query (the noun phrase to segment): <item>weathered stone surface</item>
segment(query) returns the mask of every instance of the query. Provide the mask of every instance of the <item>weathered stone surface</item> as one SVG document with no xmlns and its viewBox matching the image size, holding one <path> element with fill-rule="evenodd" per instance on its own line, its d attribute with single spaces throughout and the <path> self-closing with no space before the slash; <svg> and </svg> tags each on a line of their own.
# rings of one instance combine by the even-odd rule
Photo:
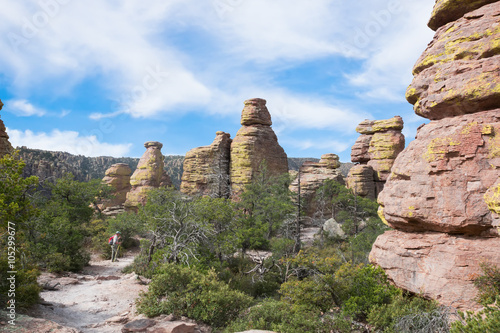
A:
<svg viewBox="0 0 500 333">
<path fill-rule="evenodd" d="M 113 193 L 114 197 L 104 203 L 102 208 L 104 208 L 123 205 L 126 199 L 126 195 L 131 188 L 130 182 L 130 178 L 132 171 L 128 164 L 122 163 L 117 163 L 108 168 L 105 173 L 105 177 L 103 178 L 103 182 L 107 184 L 113 188 L 112 195 Z"/>
<path fill-rule="evenodd" d="M 166 170 L 163 170 L 162 176 L 160 180 L 160 184 L 159 187 L 169 187 L 174 186 L 170 176 L 168 174 Z"/>
<path fill-rule="evenodd" d="M 1 157 L 12 152 L 13 148 L 9 141 L 9 137 L 6 132 L 6 128 L 2 120 L 0 118 L 0 157 Z M 0 111 L 4 105 L 1 100 L 0 101 Z"/>
<path fill-rule="evenodd" d="M 436 30 L 444 25 L 448 23 L 459 19 L 465 14 L 481 7 L 482 6 L 498 1 L 499 0 L 437 0 L 435 5 L 430 19 L 428 25 L 432 30 Z"/>
<path fill-rule="evenodd" d="M 368 162 L 370 159 L 369 150 L 370 146 L 370 142 L 373 136 L 373 135 L 362 134 L 361 137 L 360 135 L 351 149 L 351 161 L 354 163 L 360 163 L 364 164 Z"/>
<path fill-rule="evenodd" d="M 409 231 L 418 231 L 429 230 L 443 232 L 478 234 L 488 231 L 494 227 L 492 216 L 483 197 L 485 193 L 496 181 L 500 171 L 500 109 L 434 121 L 420 128 L 416 138 L 403 153 L 399 155 L 392 169 L 392 175 L 379 197 L 379 201 L 384 208 L 385 217 L 392 227 Z"/>
<path fill-rule="evenodd" d="M 462 309 L 476 309 L 479 305 L 473 301 L 478 293 L 473 284 L 474 277 L 481 273 L 479 265 L 482 262 L 500 263 L 500 243 L 497 238 L 487 238 L 456 236 L 443 233 L 410 233 L 392 230 L 378 237 L 370 254 L 370 261 L 379 265 L 384 269 L 388 276 L 397 286 L 423 296 L 438 300 L 440 303 Z"/>
<path fill-rule="evenodd" d="M 451 22 L 439 28 L 433 41 L 414 67 L 414 81 L 407 91 L 407 100 L 414 105 L 415 112 L 433 121 L 419 128 L 416 139 L 398 156 L 392 168 L 392 173 L 378 199 L 380 204 L 379 214 L 385 223 L 397 229 L 378 236 L 369 259 L 382 267 L 398 287 L 435 299 L 443 304 L 465 309 L 477 310 L 478 304 L 474 302 L 477 292 L 472 280 L 480 273 L 479 262 L 486 261 L 500 266 L 500 246 L 498 229 L 500 218 L 498 214 L 500 161 L 500 43 L 500 1 L 467 13 L 455 22 Z M 484 5 L 485 1 L 438 1 L 436 6 L 461 4 L 465 12 L 478 3 Z M 452 20 L 457 14 L 451 11 L 440 13 Z"/>
<path fill-rule="evenodd" d="M 245 100 L 245 108 L 242 115 L 242 126 L 233 140 L 231 144 L 230 167 L 230 177 L 232 185 L 232 191 L 236 194 L 240 192 L 246 184 L 250 184 L 258 172 L 262 162 L 265 161 L 269 175 L 280 175 L 288 172 L 287 156 L 283 149 L 279 144 L 275 133 L 265 120 L 269 114 L 268 110 L 263 108 L 265 105 L 265 100 L 259 99 Z M 252 114 L 258 114 L 258 117 L 248 117 L 243 115 L 247 113 Z M 255 124 L 256 120 L 246 120 L 249 119 L 264 119 Z M 249 106 L 252 106 L 252 111 L 248 112 Z M 253 104 L 258 104 L 258 107 Z"/>
<path fill-rule="evenodd" d="M 147 199 L 146 196 L 147 191 L 159 187 L 162 179 L 164 164 L 164 160 L 161 153 L 162 143 L 151 141 L 144 144 L 147 150 L 146 151 L 141 158 L 136 169 L 130 179 L 131 189 L 127 194 L 127 197 L 124 206 L 130 210 L 135 210 L 140 205 L 145 203 Z"/>
<path fill-rule="evenodd" d="M 245 126 L 258 125 L 258 124 L 263 125 L 272 126 L 271 116 L 266 106 L 266 100 L 258 98 L 255 98 L 244 101 L 245 106 L 242 112 L 241 119 L 241 124 Z"/>
<path fill-rule="evenodd" d="M 351 171 L 347 178 L 347 187 L 355 190 L 358 195 L 372 198 L 376 198 L 378 194 L 383 188 L 385 182 L 390 174 L 391 167 L 399 153 L 404 149 L 405 143 L 405 139 L 401 131 L 404 125 L 402 118 L 399 116 L 384 120 L 366 120 L 360 123 L 356 129 L 357 132 L 361 134 L 352 148 L 351 153 L 351 162 L 358 163 L 364 167 L 359 167 Z M 364 166 L 371 166 L 371 169 Z"/>
<path fill-rule="evenodd" d="M 332 218 L 324 222 L 323 229 L 330 237 L 332 237 L 344 239 L 345 237 L 345 233 L 343 230 L 341 225 L 337 222 L 336 222 L 334 218 Z"/>
<path fill-rule="evenodd" d="M 415 77 L 406 94 L 407 99 L 413 106 L 416 113 L 428 119 L 438 119 L 483 111 L 500 107 L 500 72 L 497 67 L 500 62 L 500 2 L 496 2 L 467 14 L 457 21 L 448 24 L 438 30 L 433 40 L 417 62 L 413 71 Z"/>
<path fill-rule="evenodd" d="M 316 210 L 316 206 L 314 202 L 314 199 L 316 192 L 327 179 L 332 179 L 342 184 L 345 183 L 339 168 L 340 166 L 339 157 L 334 154 L 326 154 L 321 156 L 321 160 L 317 163 L 305 161 L 300 168 L 300 182 L 301 196 L 304 201 L 304 208 L 307 216 L 312 217 Z M 298 176 L 290 185 L 290 190 L 298 194 L 299 180 Z"/>
<path fill-rule="evenodd" d="M 346 182 L 347 188 L 352 189 L 354 193 L 360 196 L 365 197 L 372 199 L 376 199 L 376 193 L 375 176 L 374 171 L 372 167 L 368 165 L 363 165 L 359 164 L 352 167 L 349 172 Z"/>
<path fill-rule="evenodd" d="M 396 116 L 390 119 L 380 120 L 365 120 L 357 126 L 356 131 L 361 134 L 373 134 L 379 132 L 386 132 L 390 130 L 400 131 L 403 129 L 404 125 L 402 118 L 400 116 Z"/>
<path fill-rule="evenodd" d="M 123 326 L 124 327 L 120 331 L 124 333 L 135 332 L 144 332 L 150 327 L 154 326 L 156 323 L 154 320 L 150 319 L 138 319 L 133 321 L 132 321 Z"/>
<path fill-rule="evenodd" d="M 214 140 L 210 146 L 205 146 L 192 149 L 186 155 L 184 162 L 182 181 L 180 189 L 184 193 L 191 195 L 201 194 L 202 195 L 214 195 L 220 197 L 226 197 L 230 194 L 229 181 L 230 150 L 232 141 L 229 133 L 218 131 Z"/>
</svg>

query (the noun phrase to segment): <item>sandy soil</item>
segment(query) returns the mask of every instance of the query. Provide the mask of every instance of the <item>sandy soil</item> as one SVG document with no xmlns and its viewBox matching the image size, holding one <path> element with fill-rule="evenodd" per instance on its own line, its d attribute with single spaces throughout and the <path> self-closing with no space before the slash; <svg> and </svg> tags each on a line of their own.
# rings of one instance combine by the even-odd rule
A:
<svg viewBox="0 0 500 333">
<path fill-rule="evenodd" d="M 45 290 L 40 294 L 44 301 L 51 305 L 38 305 L 34 312 L 29 315 L 50 320 L 62 325 L 75 328 L 82 332 L 97 332 L 102 333 L 121 332 L 122 324 L 119 322 L 135 316 L 135 300 L 141 291 L 146 291 L 147 287 L 134 272 L 126 275 L 120 272 L 124 267 L 132 263 L 134 257 L 134 253 L 127 253 L 117 262 L 113 262 L 94 257 L 88 266 L 79 274 L 68 274 L 61 276 L 46 273 L 39 277 L 40 285 L 47 283 L 52 286 L 58 283 L 58 290 L 50 291 Z"/>
</svg>

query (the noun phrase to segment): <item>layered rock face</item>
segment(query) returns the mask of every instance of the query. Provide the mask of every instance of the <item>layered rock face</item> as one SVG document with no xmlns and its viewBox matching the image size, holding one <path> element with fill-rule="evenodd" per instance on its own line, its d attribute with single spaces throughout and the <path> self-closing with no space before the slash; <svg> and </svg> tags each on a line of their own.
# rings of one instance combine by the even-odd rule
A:
<svg viewBox="0 0 500 333">
<path fill-rule="evenodd" d="M 208 146 L 204 146 L 192 149 L 187 153 L 184 162 L 182 180 L 180 189 L 184 193 L 191 195 L 199 194 L 220 197 L 228 197 L 230 193 L 229 174 L 231 138 L 229 133 L 218 131 L 212 144 Z"/>
<path fill-rule="evenodd" d="M 357 132 L 361 134 L 352 148 L 351 155 L 351 162 L 360 164 L 350 170 L 347 180 L 347 187 L 354 190 L 358 195 L 374 199 L 381 192 L 386 181 L 389 175 L 393 164 L 397 156 L 404 148 L 405 144 L 405 140 L 404 136 L 401 132 L 404 125 L 401 116 L 397 116 L 386 120 L 366 120 L 360 123 L 356 129 Z"/>
<path fill-rule="evenodd" d="M 237 194 L 242 190 L 245 185 L 250 184 L 258 172 L 262 162 L 265 161 L 269 175 L 279 175 L 288 172 L 287 154 L 279 144 L 276 136 L 271 127 L 271 117 L 264 99 L 255 98 L 245 101 L 245 105 L 242 112 L 241 121 L 242 126 L 233 140 L 231 144 L 230 163 L 230 177 L 233 193 Z"/>
<path fill-rule="evenodd" d="M 122 163 L 117 163 L 108 168 L 105 173 L 105 176 L 102 181 L 112 187 L 113 198 L 103 203 L 101 209 L 105 210 L 112 207 L 122 206 L 125 203 L 127 194 L 131 188 L 130 179 L 132 171 L 128 164 Z"/>
<path fill-rule="evenodd" d="M 481 273 L 479 264 L 486 261 L 500 266 L 500 243 L 498 238 L 500 193 L 500 43 L 500 2 L 473 1 L 485 5 L 478 9 L 459 14 L 449 8 L 474 9 L 468 1 L 438 1 L 431 20 L 433 28 L 438 28 L 435 37 L 415 66 L 413 82 L 407 92 L 407 99 L 414 104 L 415 112 L 433 121 L 419 129 L 416 139 L 399 155 L 392 168 L 392 174 L 379 197 L 381 218 L 396 230 L 387 232 L 377 239 L 370 255 L 371 261 L 381 266 L 396 285 L 405 289 L 462 309 L 475 309 L 478 305 L 474 301 L 477 291 L 473 284 L 473 277 Z"/>
<path fill-rule="evenodd" d="M 161 151 L 163 145 L 159 142 L 151 141 L 144 144 L 144 145 L 147 150 L 140 159 L 136 169 L 130 179 L 131 189 L 127 194 L 125 203 L 124 204 L 125 208 L 129 210 L 136 210 L 138 206 L 146 203 L 146 193 L 147 191 L 160 186 L 162 180 L 164 164 L 164 160 Z"/>
<path fill-rule="evenodd" d="M 300 168 L 300 184 L 301 196 L 304 200 L 304 207 L 307 216 L 312 217 L 316 210 L 314 203 L 314 199 L 316 192 L 321 186 L 325 180 L 332 179 L 344 185 L 345 183 L 340 170 L 340 166 L 339 157 L 334 154 L 326 154 L 321 156 L 321 160 L 317 163 L 308 161 L 304 162 Z M 299 178 L 297 177 L 290 185 L 290 190 L 298 194 L 299 184 Z"/>
<path fill-rule="evenodd" d="M 6 132 L 6 128 L 2 120 L 0 118 L 0 157 L 1 157 L 12 152 L 13 148 L 9 141 L 9 137 Z M 0 110 L 2 109 L 4 104 L 3 104 L 1 100 L 0 101 Z"/>
</svg>

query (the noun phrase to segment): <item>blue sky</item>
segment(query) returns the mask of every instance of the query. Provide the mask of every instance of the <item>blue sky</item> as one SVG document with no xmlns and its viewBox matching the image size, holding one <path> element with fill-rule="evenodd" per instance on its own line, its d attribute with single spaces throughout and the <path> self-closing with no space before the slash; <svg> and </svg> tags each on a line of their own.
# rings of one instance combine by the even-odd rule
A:
<svg viewBox="0 0 500 333">
<path fill-rule="evenodd" d="M 189 149 L 211 143 L 216 131 L 223 130 L 234 136 L 240 127 L 239 121 L 244 99 L 258 97 L 266 99 L 280 143 L 290 157 L 318 157 L 326 153 L 337 153 L 343 162 L 350 161 L 350 149 L 358 136 L 354 128 L 363 119 L 385 119 L 401 114 L 405 122 L 404 132 L 408 143 L 415 136 L 416 128 L 426 120 L 413 114 L 412 106 L 404 100 L 404 93 L 412 78 L 410 70 L 434 34 L 426 25 L 435 0 L 357 0 L 148 0 L 71 0 L 9 1 L 1 0 L 0 27 L 3 37 L 0 41 L 0 97 L 5 105 L 1 113 L 12 145 L 51 150 L 60 150 L 88 156 L 141 156 L 144 151 L 143 142 L 155 140 L 164 143 L 163 154 L 185 154 Z"/>
</svg>

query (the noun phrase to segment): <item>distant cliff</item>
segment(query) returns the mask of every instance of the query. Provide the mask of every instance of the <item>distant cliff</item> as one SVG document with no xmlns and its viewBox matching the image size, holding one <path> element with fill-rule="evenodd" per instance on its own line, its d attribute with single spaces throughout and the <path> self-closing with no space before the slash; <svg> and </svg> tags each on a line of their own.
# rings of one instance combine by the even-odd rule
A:
<svg viewBox="0 0 500 333">
<path fill-rule="evenodd" d="M 75 176 L 76 180 L 83 181 L 87 181 L 91 179 L 102 179 L 105 175 L 105 171 L 112 165 L 118 163 L 127 163 L 134 172 L 140 158 L 123 157 L 119 158 L 107 156 L 93 157 L 88 157 L 80 155 L 74 155 L 65 152 L 61 152 L 32 149 L 24 147 L 19 148 L 21 158 L 27 163 L 24 171 L 23 176 L 27 177 L 33 175 L 37 175 L 40 179 L 55 178 L 59 178 L 64 174 L 70 172 Z M 171 178 L 174 185 L 179 188 L 183 171 L 184 156 L 178 155 L 165 156 L 165 165 L 164 169 Z M 304 161 L 308 161 L 319 162 L 318 158 L 288 158 L 288 163 L 289 169 L 297 171 Z M 346 176 L 353 163 L 342 163 L 341 168 L 342 175 Z"/>
</svg>

